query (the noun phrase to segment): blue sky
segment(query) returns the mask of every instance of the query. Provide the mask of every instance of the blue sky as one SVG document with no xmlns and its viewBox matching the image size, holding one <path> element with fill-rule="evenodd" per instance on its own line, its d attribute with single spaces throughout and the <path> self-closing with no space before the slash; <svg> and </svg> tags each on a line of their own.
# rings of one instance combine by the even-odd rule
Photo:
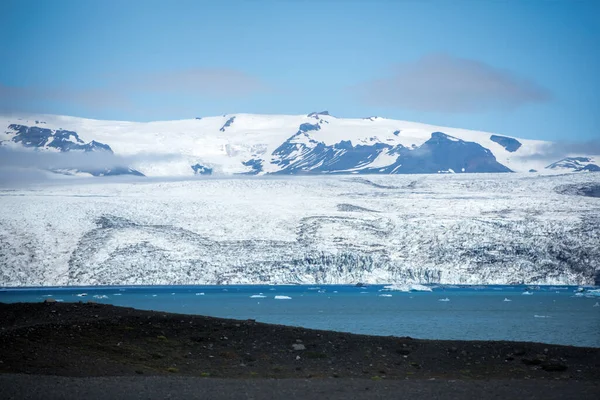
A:
<svg viewBox="0 0 600 400">
<path fill-rule="evenodd" d="M 242 112 L 299 114 L 327 110 L 339 117 L 363 117 L 373 115 L 496 132 L 519 137 L 563 141 L 590 141 L 600 138 L 600 1 L 536 0 L 477 1 L 473 0 L 437 1 L 332 1 L 121 1 L 5 0 L 0 3 L 0 112 L 24 111 L 62 114 L 105 119 L 144 120 L 174 119 Z"/>
</svg>

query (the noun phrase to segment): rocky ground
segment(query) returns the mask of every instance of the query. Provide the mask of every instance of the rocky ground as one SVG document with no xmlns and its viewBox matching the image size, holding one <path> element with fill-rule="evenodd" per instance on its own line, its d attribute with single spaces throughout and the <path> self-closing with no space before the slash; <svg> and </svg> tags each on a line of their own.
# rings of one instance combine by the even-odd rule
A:
<svg viewBox="0 0 600 400">
<path fill-rule="evenodd" d="M 252 320 L 240 321 L 198 316 L 172 314 L 88 303 L 36 303 L 0 304 L 0 372 L 79 377 L 107 376 L 168 375 L 220 378 L 350 378 L 377 381 L 426 379 L 447 380 L 495 380 L 516 379 L 576 381 L 600 381 L 600 349 L 529 343 L 416 340 L 409 337 L 378 337 L 258 323 Z"/>
</svg>

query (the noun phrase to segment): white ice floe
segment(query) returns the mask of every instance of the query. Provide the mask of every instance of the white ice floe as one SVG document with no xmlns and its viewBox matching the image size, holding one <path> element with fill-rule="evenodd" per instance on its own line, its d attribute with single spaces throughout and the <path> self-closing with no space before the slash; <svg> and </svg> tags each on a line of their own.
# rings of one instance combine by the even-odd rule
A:
<svg viewBox="0 0 600 400">
<path fill-rule="evenodd" d="M 199 293 L 195 293 L 196 296 L 202 296 L 206 294 L 202 292 L 201 292 Z"/>
<path fill-rule="evenodd" d="M 597 302 L 592 306 L 595 307 L 600 307 L 600 303 L 598 302 Z"/>
<path fill-rule="evenodd" d="M 274 299 L 279 300 L 287 300 L 292 299 L 291 297 L 283 295 L 278 295 L 274 296 Z"/>
<path fill-rule="evenodd" d="M 408 292 L 410 291 L 410 287 L 409 285 L 401 284 L 395 284 L 391 285 L 388 285 L 383 287 L 382 291 L 395 291 Z"/>
<path fill-rule="evenodd" d="M 87 296 L 87 293 L 80 293 L 75 295 L 78 297 L 83 297 Z"/>
<path fill-rule="evenodd" d="M 446 297 L 446 298 L 439 299 L 439 301 L 444 302 L 449 302 L 450 300 L 450 299 Z"/>
<path fill-rule="evenodd" d="M 504 300 L 502 301 L 507 302 L 511 302 L 512 300 L 508 298 L 504 298 Z"/>
<path fill-rule="evenodd" d="M 94 295 L 93 297 L 97 299 L 108 299 L 108 296 L 106 295 Z"/>
<path fill-rule="evenodd" d="M 379 297 L 392 297 L 392 294 L 380 294 Z"/>
<path fill-rule="evenodd" d="M 383 287 L 382 291 L 399 291 L 404 292 L 417 291 L 432 292 L 432 288 L 419 284 L 391 284 L 393 285 L 388 285 Z"/>
<path fill-rule="evenodd" d="M 542 315 L 534 315 L 534 318 L 551 318 L 550 316 Z"/>
<path fill-rule="evenodd" d="M 267 296 L 260 294 L 256 294 L 258 295 L 251 295 L 250 298 L 266 298 Z"/>
<path fill-rule="evenodd" d="M 521 294 L 523 295 L 533 295 L 533 293 L 528 291 L 526 291 Z"/>
<path fill-rule="evenodd" d="M 419 284 L 413 284 L 410 286 L 410 290 L 413 291 L 419 291 L 428 292 L 432 292 L 432 289 L 429 287 Z"/>
</svg>

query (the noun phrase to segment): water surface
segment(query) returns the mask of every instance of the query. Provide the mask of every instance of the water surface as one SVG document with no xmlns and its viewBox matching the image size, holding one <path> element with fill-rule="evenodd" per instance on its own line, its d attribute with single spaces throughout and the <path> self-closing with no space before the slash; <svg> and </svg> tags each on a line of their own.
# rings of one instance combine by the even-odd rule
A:
<svg viewBox="0 0 600 400">
<path fill-rule="evenodd" d="M 596 306 L 600 300 L 595 294 L 577 293 L 578 287 L 545 287 L 529 288 L 521 286 L 433 287 L 431 292 L 404 292 L 383 290 L 383 285 L 361 287 L 336 285 L 318 286 L 241 286 L 163 286 L 0 289 L 0 302 L 38 302 L 50 297 L 66 302 L 93 301 L 142 309 L 240 319 L 253 319 L 264 322 L 375 335 L 388 335 L 430 339 L 489 340 L 531 341 L 570 345 L 600 347 L 600 304 Z"/>
</svg>

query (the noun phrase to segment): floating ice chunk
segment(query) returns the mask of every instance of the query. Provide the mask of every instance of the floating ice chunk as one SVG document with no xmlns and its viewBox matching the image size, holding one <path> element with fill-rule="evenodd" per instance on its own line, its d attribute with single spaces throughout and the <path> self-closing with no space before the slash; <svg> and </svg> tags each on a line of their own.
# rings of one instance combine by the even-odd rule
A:
<svg viewBox="0 0 600 400">
<path fill-rule="evenodd" d="M 599 296 L 600 298 L 600 289 L 592 289 L 594 290 L 589 290 L 585 293 L 587 297 L 588 296 Z"/>
<path fill-rule="evenodd" d="M 87 293 L 80 293 L 75 295 L 78 297 L 83 297 L 87 296 Z"/>
<path fill-rule="evenodd" d="M 553 286 L 548 289 L 550 290 L 555 290 L 553 291 L 562 290 L 568 290 L 568 287 L 555 287 Z"/>
<path fill-rule="evenodd" d="M 449 302 L 450 300 L 450 299 L 446 297 L 446 298 L 439 299 L 438 301 L 445 302 Z"/>
<path fill-rule="evenodd" d="M 521 294 L 523 295 L 533 295 L 533 293 L 528 291 L 526 291 Z"/>
<path fill-rule="evenodd" d="M 194 294 L 197 296 L 202 296 L 206 294 L 202 292 L 201 292 L 197 293 Z"/>
<path fill-rule="evenodd" d="M 384 286 L 384 288 L 380 291 L 400 291 L 402 292 L 417 291 L 432 292 L 432 288 L 419 284 L 414 284 L 410 285 L 406 284 L 393 284 L 391 285 Z"/>
<path fill-rule="evenodd" d="M 600 307 L 600 303 L 598 302 L 597 302 L 592 306 L 595 307 Z"/>
<path fill-rule="evenodd" d="M 413 284 L 410 288 L 411 291 L 419 291 L 432 292 L 432 289 L 429 287 L 423 285 L 417 284 Z"/>
<path fill-rule="evenodd" d="M 275 289 L 277 288 L 271 288 L 268 290 L 273 291 L 277 290 Z"/>
<path fill-rule="evenodd" d="M 551 318 L 550 316 L 542 315 L 534 315 L 534 318 Z"/>
<path fill-rule="evenodd" d="M 506 298 L 505 297 L 503 301 L 506 302 L 510 302 L 513 300 Z"/>
<path fill-rule="evenodd" d="M 153 294 L 152 297 L 157 297 L 157 294 Z"/>
<path fill-rule="evenodd" d="M 362 291 L 359 293 L 363 294 L 367 294 L 370 292 Z"/>
<path fill-rule="evenodd" d="M 392 294 L 380 294 L 379 297 L 392 297 Z"/>
<path fill-rule="evenodd" d="M 267 297 L 261 294 L 256 294 L 258 295 L 251 295 L 250 298 L 265 298 Z"/>
<path fill-rule="evenodd" d="M 410 290 L 410 286 L 406 285 L 393 284 L 393 285 L 384 286 L 383 291 L 394 291 L 409 292 Z"/>
<path fill-rule="evenodd" d="M 333 291 L 333 293 L 338 293 L 338 291 Z"/>
<path fill-rule="evenodd" d="M 274 299 L 279 300 L 287 300 L 292 299 L 291 297 L 283 295 L 278 295 L 274 296 Z"/>
<path fill-rule="evenodd" d="M 108 296 L 106 295 L 94 295 L 93 297 L 97 299 L 108 299 Z"/>
</svg>

